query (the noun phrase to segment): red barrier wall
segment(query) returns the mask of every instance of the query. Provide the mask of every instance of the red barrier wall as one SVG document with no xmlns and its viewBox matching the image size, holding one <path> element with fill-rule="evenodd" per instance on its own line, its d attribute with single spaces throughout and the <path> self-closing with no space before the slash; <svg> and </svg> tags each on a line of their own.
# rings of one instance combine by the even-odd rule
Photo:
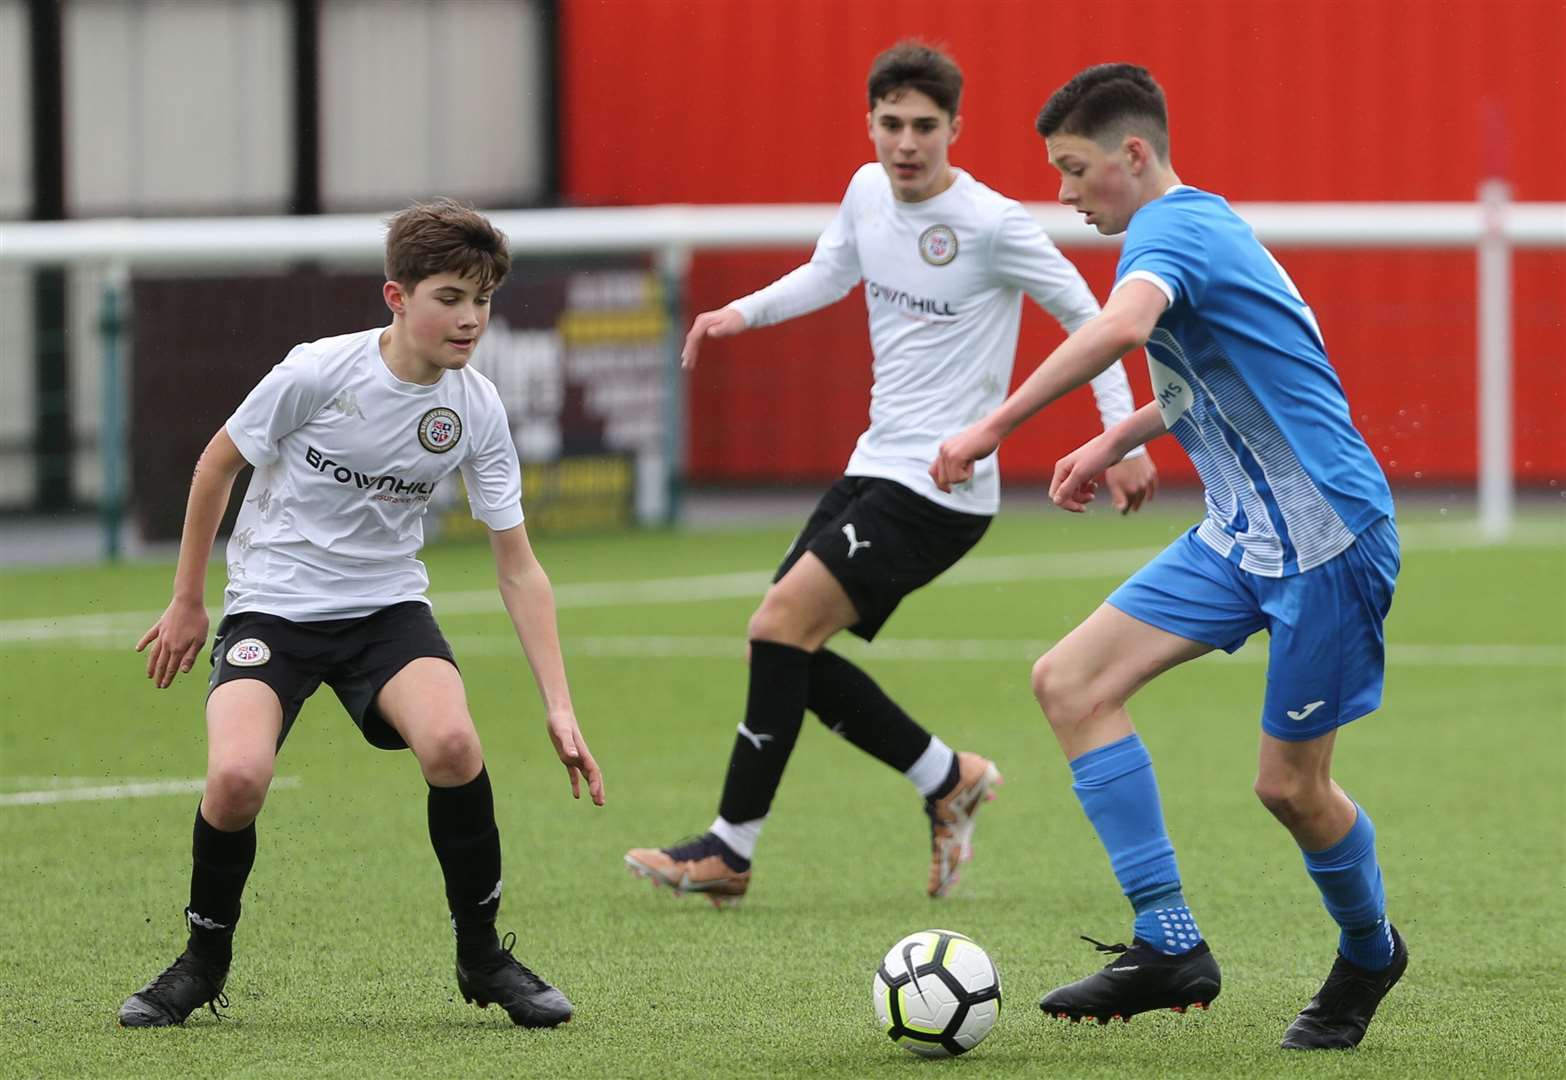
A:
<svg viewBox="0 0 1566 1080">
<path fill-rule="evenodd" d="M 1052 200 L 1057 180 L 1032 129 L 1033 116 L 1050 91 L 1087 63 L 1127 58 L 1150 66 L 1170 96 L 1175 164 L 1183 179 L 1240 201 L 1470 200 L 1485 175 L 1504 173 L 1519 200 L 1566 201 L 1566 94 L 1559 57 L 1566 48 L 1566 7 L 1553 0 L 1185 0 L 1176 4 L 1102 0 L 1081 8 L 1021 0 L 563 0 L 561 14 L 563 186 L 568 197 L 583 204 L 836 201 L 855 167 L 872 156 L 863 125 L 865 71 L 878 50 L 907 34 L 945 42 L 966 72 L 965 129 L 952 158 L 996 189 L 1025 200 Z M 1280 256 L 1316 311 L 1362 429 L 1390 474 L 1400 482 L 1470 482 L 1476 462 L 1474 258 L 1466 253 L 1280 251 Z M 858 293 L 835 307 L 789 324 L 709 346 L 689 385 L 691 473 L 696 482 L 816 480 L 839 472 L 867 415 L 870 355 Z M 1537 484 L 1566 483 L 1566 255 L 1529 251 L 1516 258 L 1517 467 L 1521 479 Z M 1086 392 L 1008 442 L 1004 469 L 1011 480 L 1044 478 L 1055 457 L 1097 428 Z M 690 304 L 700 311 L 759 287 L 809 255 L 803 252 L 701 255 L 692 269 Z M 1060 338 L 1056 324 L 1026 303 L 1019 377 Z M 1112 254 L 1070 251 L 1101 298 L 1111 282 Z M 1169 479 L 1192 476 L 1183 455 L 1169 442 L 1154 452 Z M 1147 378 L 1139 360 L 1128 364 L 1141 401 Z"/>
</svg>

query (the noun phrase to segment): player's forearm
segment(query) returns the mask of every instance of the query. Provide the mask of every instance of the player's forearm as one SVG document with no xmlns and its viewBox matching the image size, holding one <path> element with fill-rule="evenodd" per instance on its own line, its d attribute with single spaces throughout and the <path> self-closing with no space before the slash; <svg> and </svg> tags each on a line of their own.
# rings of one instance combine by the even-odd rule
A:
<svg viewBox="0 0 1566 1080">
<path fill-rule="evenodd" d="M 500 593 L 530 667 L 544 705 L 549 713 L 571 712 L 572 706 L 559 638 L 552 585 L 542 567 L 535 562 L 531 567 L 511 575 L 502 575 L 499 584 Z"/>
<path fill-rule="evenodd" d="M 773 325 L 823 308 L 843 298 L 853 287 L 858 279 L 848 280 L 848 274 L 840 274 L 815 262 L 809 261 L 764 288 L 732 302 L 728 306 L 740 312 L 749 328 Z"/>
<path fill-rule="evenodd" d="M 1001 436 L 1008 434 L 1027 419 L 1054 401 L 1099 375 L 1118 362 L 1122 355 L 1143 343 L 1120 320 L 1102 315 L 1091 320 L 1061 343 L 990 417 Z"/>
<path fill-rule="evenodd" d="M 216 533 L 228 504 L 236 473 L 219 466 L 212 460 L 213 455 L 208 451 L 199 459 L 192 479 L 182 531 L 178 560 L 173 587 L 173 599 L 201 605 L 204 601 L 207 568 L 215 541 Z"/>
<path fill-rule="evenodd" d="M 1164 421 L 1156 402 L 1150 402 L 1134 412 L 1128 417 L 1106 430 L 1104 437 L 1115 452 L 1117 461 L 1143 447 L 1147 442 L 1167 432 Z"/>
</svg>

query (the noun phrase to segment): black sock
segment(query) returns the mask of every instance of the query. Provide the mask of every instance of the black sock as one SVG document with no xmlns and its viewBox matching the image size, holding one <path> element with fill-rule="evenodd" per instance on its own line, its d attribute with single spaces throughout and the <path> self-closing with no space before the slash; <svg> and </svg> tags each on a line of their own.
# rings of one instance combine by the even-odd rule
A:
<svg viewBox="0 0 1566 1080">
<path fill-rule="evenodd" d="M 188 944 L 191 950 L 226 968 L 231 956 L 232 935 L 241 911 L 241 895 L 256 856 L 256 830 L 254 822 L 235 832 L 220 831 L 203 817 L 198 803 L 193 832 L 190 900 L 186 915 L 190 931 Z"/>
<path fill-rule="evenodd" d="M 446 895 L 460 956 L 478 958 L 493 952 L 499 944 L 495 929 L 501 891 L 501 851 L 494 811 L 493 793 L 486 767 L 471 782 L 455 787 L 430 787 L 427 804 L 429 835 L 444 876 Z"/>
<path fill-rule="evenodd" d="M 811 657 L 808 706 L 827 727 L 861 750 L 882 761 L 899 772 L 906 772 L 930 746 L 931 735 L 885 694 L 871 677 L 851 662 L 823 648 Z"/>
<path fill-rule="evenodd" d="M 748 696 L 745 717 L 735 740 L 718 813 L 726 821 L 738 824 L 766 817 L 802 725 L 810 675 L 810 653 L 795 647 L 774 642 L 752 640 Z"/>
</svg>

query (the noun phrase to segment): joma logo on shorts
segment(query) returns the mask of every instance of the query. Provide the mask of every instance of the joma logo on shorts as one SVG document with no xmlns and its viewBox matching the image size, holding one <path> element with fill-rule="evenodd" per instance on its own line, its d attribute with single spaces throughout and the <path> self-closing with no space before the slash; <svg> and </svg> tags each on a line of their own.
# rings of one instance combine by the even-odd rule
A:
<svg viewBox="0 0 1566 1080">
<path fill-rule="evenodd" d="M 368 490 L 391 491 L 397 494 L 429 497 L 433 492 L 434 482 L 404 481 L 390 475 L 377 476 L 355 471 L 324 455 L 315 447 L 307 447 L 305 453 L 307 463 L 318 472 L 329 475 L 338 483 Z"/>
</svg>

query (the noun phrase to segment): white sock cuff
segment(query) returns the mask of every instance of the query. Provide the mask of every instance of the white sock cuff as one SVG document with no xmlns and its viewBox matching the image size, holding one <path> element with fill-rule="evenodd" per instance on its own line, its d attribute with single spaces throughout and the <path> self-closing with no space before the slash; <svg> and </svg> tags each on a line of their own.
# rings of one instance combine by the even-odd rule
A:
<svg viewBox="0 0 1566 1080">
<path fill-rule="evenodd" d="M 710 832 L 721 840 L 739 856 L 748 860 L 752 858 L 766 818 L 735 824 L 718 817 L 709 828 Z"/>
<path fill-rule="evenodd" d="M 930 744 L 905 774 L 924 797 L 929 798 L 939 789 L 949 774 L 955 754 L 938 736 L 932 735 Z"/>
</svg>

